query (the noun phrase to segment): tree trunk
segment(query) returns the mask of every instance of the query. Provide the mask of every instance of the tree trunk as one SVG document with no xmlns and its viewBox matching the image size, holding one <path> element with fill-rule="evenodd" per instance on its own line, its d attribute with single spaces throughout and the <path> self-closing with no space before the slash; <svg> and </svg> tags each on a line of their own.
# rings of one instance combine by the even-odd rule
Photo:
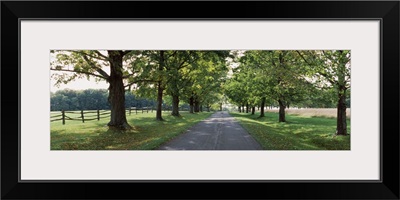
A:
<svg viewBox="0 0 400 200">
<path fill-rule="evenodd" d="M 286 109 L 284 102 L 282 100 L 278 100 L 279 104 L 279 122 L 286 122 L 285 115 L 285 107 Z"/>
<path fill-rule="evenodd" d="M 338 94 L 337 115 L 337 126 L 336 135 L 347 135 L 347 131 L 346 112 L 346 79 L 345 81 L 346 72 L 345 74 L 346 69 L 346 65 L 345 63 L 341 63 L 338 68 Z M 343 51 L 339 51 L 341 55 L 342 53 L 343 55 Z"/>
<path fill-rule="evenodd" d="M 265 104 L 266 100 L 266 97 L 263 97 L 262 99 L 260 108 L 261 108 L 260 112 L 260 116 L 258 117 L 264 117 L 265 116 L 264 111 Z"/>
<path fill-rule="evenodd" d="M 255 106 L 253 106 L 252 109 L 252 113 L 250 114 L 254 115 L 255 113 Z"/>
<path fill-rule="evenodd" d="M 207 112 L 210 112 L 210 106 L 207 106 Z"/>
<path fill-rule="evenodd" d="M 224 104 L 220 103 L 220 111 L 222 111 L 223 110 L 222 105 Z"/>
<path fill-rule="evenodd" d="M 192 95 L 189 100 L 190 107 L 190 111 L 188 112 L 193 113 L 194 113 L 194 98 Z"/>
<path fill-rule="evenodd" d="M 238 110 L 240 114 L 241 112 L 241 106 L 238 106 Z"/>
<path fill-rule="evenodd" d="M 346 91 L 344 87 L 341 87 L 338 93 L 338 98 L 339 98 L 337 106 L 337 126 L 336 135 L 347 135 L 347 130 L 346 111 Z"/>
<path fill-rule="evenodd" d="M 203 107 L 204 106 L 200 105 L 200 112 L 203 112 Z"/>
<path fill-rule="evenodd" d="M 162 103 L 163 89 L 161 85 L 162 84 L 161 81 L 158 81 L 158 86 L 157 91 L 158 89 L 157 100 L 157 107 L 156 116 L 156 120 L 161 121 L 163 121 L 162 114 Z"/>
<path fill-rule="evenodd" d="M 194 112 L 200 112 L 200 105 L 198 101 L 196 100 L 194 100 Z"/>
<path fill-rule="evenodd" d="M 161 121 L 163 121 L 162 114 L 162 99 L 164 87 L 163 89 L 162 85 L 162 81 L 160 76 L 158 83 L 158 86 L 157 91 L 158 89 L 157 98 L 157 107 L 156 116 L 156 120 Z M 164 67 L 164 51 L 160 51 L 160 56 L 159 71 L 162 71 Z"/>
<path fill-rule="evenodd" d="M 130 129 L 131 127 L 127 122 L 126 116 L 125 103 L 125 90 L 123 82 L 123 76 L 122 72 L 123 62 L 123 51 L 108 51 L 109 56 L 110 68 L 111 72 L 109 78 L 109 95 L 108 100 L 110 104 L 111 110 L 111 114 L 110 121 L 107 125 L 111 128 L 116 128 L 122 130 Z"/>
<path fill-rule="evenodd" d="M 174 116 L 180 117 L 178 116 L 180 116 L 179 111 L 179 96 L 177 95 L 172 95 L 172 111 L 171 115 Z"/>
<path fill-rule="evenodd" d="M 249 113 L 249 105 L 250 104 L 246 103 L 246 113 Z"/>
</svg>

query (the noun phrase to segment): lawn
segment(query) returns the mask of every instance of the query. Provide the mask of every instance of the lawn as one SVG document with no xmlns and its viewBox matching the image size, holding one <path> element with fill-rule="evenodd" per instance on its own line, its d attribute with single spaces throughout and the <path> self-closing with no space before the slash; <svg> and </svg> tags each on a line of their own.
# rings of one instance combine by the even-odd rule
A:
<svg viewBox="0 0 400 200">
<path fill-rule="evenodd" d="M 258 119 L 259 113 L 252 115 L 249 113 L 229 113 L 236 118 L 239 122 L 262 146 L 266 150 L 350 150 L 350 136 L 336 136 L 334 135 L 336 128 L 336 119 L 325 117 L 316 117 L 296 115 L 286 115 L 287 122 L 279 123 L 278 120 L 278 113 L 270 112 L 265 112 L 266 116 Z M 347 120 L 348 128 L 348 133 L 350 133 L 350 120 Z"/>
<path fill-rule="evenodd" d="M 142 113 L 127 115 L 128 122 L 133 128 L 132 130 L 120 132 L 117 132 L 109 130 L 107 124 L 109 120 L 105 118 L 98 121 L 91 121 L 83 123 L 80 121 L 67 121 L 65 125 L 60 121 L 51 122 L 51 150 L 148 150 L 155 149 L 163 143 L 168 141 L 180 134 L 192 126 L 211 115 L 213 113 L 206 112 L 191 114 L 187 112 L 180 112 L 182 116 L 178 118 L 172 116 L 166 112 L 162 114 L 165 121 L 155 121 L 155 112 L 150 113 Z"/>
</svg>

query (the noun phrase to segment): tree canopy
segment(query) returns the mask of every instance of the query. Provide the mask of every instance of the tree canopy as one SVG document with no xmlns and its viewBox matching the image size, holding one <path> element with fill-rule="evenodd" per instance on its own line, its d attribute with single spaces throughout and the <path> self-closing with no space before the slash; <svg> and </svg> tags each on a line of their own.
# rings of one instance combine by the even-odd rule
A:
<svg viewBox="0 0 400 200">
<path fill-rule="evenodd" d="M 65 109 L 69 105 L 76 105 L 67 109 L 90 108 L 105 108 L 107 103 L 112 112 L 108 126 L 125 130 L 131 127 L 127 122 L 125 112 L 128 100 L 139 98 L 143 98 L 153 102 L 157 109 L 156 120 L 163 120 L 161 111 L 168 103 L 172 109 L 170 114 L 179 118 L 179 105 L 188 104 L 190 113 L 202 112 L 203 108 L 208 110 L 212 107 L 218 107 L 222 110 L 222 103 L 228 101 L 236 105 L 240 112 L 250 112 L 254 115 L 256 107 L 261 109 L 259 117 L 263 117 L 265 107 L 272 106 L 279 107 L 279 122 L 286 122 L 285 109 L 292 107 L 338 107 L 337 135 L 346 135 L 346 109 L 349 105 L 350 89 L 350 69 L 351 53 L 347 50 L 176 50 L 53 50 L 50 69 L 59 72 L 53 74 L 52 78 L 56 80 L 56 85 L 65 84 L 77 78 L 94 77 L 97 81 L 104 80 L 109 84 L 108 91 L 99 91 L 89 90 L 79 92 L 72 96 L 66 91 L 56 93 L 51 96 L 57 104 L 52 104 L 52 108 Z M 96 96 L 96 100 L 107 96 L 107 102 L 103 100 L 90 104 L 83 100 Z"/>
</svg>

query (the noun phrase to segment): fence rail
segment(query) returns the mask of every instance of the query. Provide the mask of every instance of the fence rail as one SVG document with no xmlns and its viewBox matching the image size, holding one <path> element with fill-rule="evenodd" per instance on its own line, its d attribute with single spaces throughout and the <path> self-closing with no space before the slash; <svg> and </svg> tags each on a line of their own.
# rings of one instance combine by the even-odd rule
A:
<svg viewBox="0 0 400 200">
<path fill-rule="evenodd" d="M 61 114 L 50 116 L 50 122 L 58 121 L 62 121 L 62 123 L 64 126 L 67 120 L 76 121 L 82 121 L 83 123 L 86 121 L 100 120 L 101 118 L 105 118 L 110 116 L 111 112 L 110 110 L 106 110 L 86 111 L 82 111 L 84 110 L 78 111 L 66 111 L 62 110 L 61 113 Z M 67 114 L 80 115 L 78 116 L 72 116 Z M 90 115 L 85 115 L 85 114 L 89 114 Z"/>
<path fill-rule="evenodd" d="M 67 111 L 61 110 L 63 111 L 56 111 L 62 113 L 56 115 L 50 116 L 50 122 L 61 121 L 64 126 L 66 122 L 66 121 L 70 120 L 71 121 L 82 121 L 83 124 L 87 121 L 91 121 L 96 120 L 98 121 L 105 118 L 110 117 L 112 111 L 108 110 L 100 110 L 82 111 L 84 110 L 76 111 Z M 126 109 L 126 114 L 130 115 L 133 113 L 137 114 L 140 113 L 145 113 L 153 112 L 154 108 L 152 107 L 131 107 Z M 178 109 L 181 111 L 187 111 L 190 109 L 181 107 Z M 161 110 L 164 111 L 171 111 L 171 108 L 167 107 L 166 107 Z M 77 116 L 72 116 L 72 115 L 76 115 Z"/>
</svg>

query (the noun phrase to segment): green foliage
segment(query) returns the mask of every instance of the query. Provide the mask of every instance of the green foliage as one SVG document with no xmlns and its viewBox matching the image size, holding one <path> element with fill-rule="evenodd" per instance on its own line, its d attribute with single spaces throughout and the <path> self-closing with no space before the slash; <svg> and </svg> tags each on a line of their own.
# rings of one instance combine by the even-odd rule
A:
<svg viewBox="0 0 400 200">
<path fill-rule="evenodd" d="M 274 120 L 278 117 L 278 113 L 266 112 L 266 116 L 263 118 L 259 118 L 255 115 L 250 115 L 242 113 L 231 113 L 240 123 L 262 146 L 266 150 L 350 150 L 350 136 L 336 136 L 334 135 L 336 128 L 336 119 L 320 117 L 309 117 L 290 115 L 286 117 L 288 122 L 284 123 L 279 123 Z M 350 131 L 350 120 L 348 120 L 348 128 Z"/>
<path fill-rule="evenodd" d="M 114 51 L 96 50 L 52 50 L 50 53 L 53 58 L 50 63 L 50 70 L 58 72 L 52 74 L 52 78 L 56 80 L 56 86 L 62 84 L 66 84 L 73 80 L 77 78 L 85 78 L 93 77 L 97 80 L 108 80 L 110 74 L 107 69 L 110 67 L 110 59 L 108 53 Z M 134 60 L 141 54 L 141 51 L 119 51 L 124 55 L 123 59 L 125 64 L 124 64 L 123 68 L 117 70 L 122 70 L 122 75 L 123 73 L 125 79 L 127 79 L 134 76 L 142 66 L 133 67 L 129 67 Z"/>
<path fill-rule="evenodd" d="M 208 106 L 219 101 L 222 96 L 222 92 L 221 88 L 226 78 L 228 70 L 226 66 L 226 62 L 227 52 L 223 51 L 203 51 L 197 53 L 200 58 L 193 62 L 185 68 L 181 70 L 183 77 L 183 81 L 186 85 L 182 90 L 182 97 L 190 104 L 189 98 L 193 98 L 195 102 Z"/>
<path fill-rule="evenodd" d="M 95 89 L 77 90 L 63 89 L 65 90 L 60 90 L 54 93 L 51 93 L 50 104 L 51 111 L 56 111 L 65 110 L 69 111 L 76 110 L 109 110 L 110 106 L 108 100 L 108 90 L 104 89 Z M 129 92 L 125 92 L 125 108 L 134 107 L 149 107 L 154 106 L 155 103 L 154 100 L 141 98 L 136 97 L 133 93 Z"/>
<path fill-rule="evenodd" d="M 248 103 L 250 105 L 259 105 L 261 98 L 265 97 L 267 101 L 267 105 L 277 104 L 277 101 L 283 102 L 285 106 L 300 107 L 336 107 L 337 103 L 337 97 L 339 90 L 343 93 L 347 90 L 346 94 L 347 98 L 347 105 L 349 105 L 350 57 L 350 51 L 286 51 L 276 50 L 272 51 L 260 50 L 250 50 L 239 53 L 236 52 L 235 62 L 239 65 L 232 69 L 232 75 L 225 85 L 224 89 L 231 102 L 237 105 L 243 105 Z"/>
</svg>

